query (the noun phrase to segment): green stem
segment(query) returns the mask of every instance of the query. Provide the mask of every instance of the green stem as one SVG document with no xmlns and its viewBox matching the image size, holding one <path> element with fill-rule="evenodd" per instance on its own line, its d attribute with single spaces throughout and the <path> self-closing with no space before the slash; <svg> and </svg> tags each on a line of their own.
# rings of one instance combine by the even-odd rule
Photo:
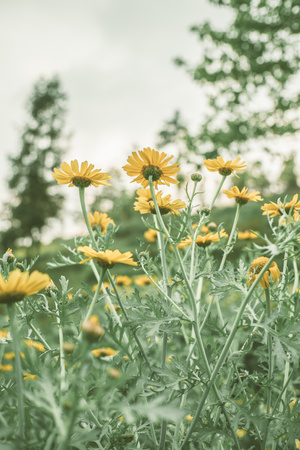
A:
<svg viewBox="0 0 300 450">
<path fill-rule="evenodd" d="M 124 307 L 120 296 L 118 292 L 112 276 L 111 275 L 109 270 L 107 270 L 108 277 L 113 288 L 115 292 L 116 297 L 123 314 L 126 320 L 129 321 L 129 318 L 126 311 Z M 152 369 L 150 362 L 137 335 L 135 330 L 132 330 L 132 333 L 139 348 L 151 372 L 153 372 Z"/>
<path fill-rule="evenodd" d="M 279 299 L 278 297 L 279 303 L 282 298 L 286 287 L 288 275 L 287 273 L 288 269 L 288 259 L 289 249 L 288 249 L 284 251 L 283 266 L 281 282 L 278 287 L 280 291 L 279 294 Z"/>
<path fill-rule="evenodd" d="M 97 287 L 91 303 L 86 314 L 84 321 L 85 321 L 91 316 L 96 302 L 98 298 L 102 283 L 106 272 L 106 268 L 104 266 L 101 271 Z"/>
<path fill-rule="evenodd" d="M 19 343 L 18 334 L 18 327 L 17 320 L 15 312 L 15 307 L 14 303 L 10 303 L 12 304 L 8 304 L 8 313 L 10 320 L 10 325 L 13 344 L 13 348 L 15 355 L 15 367 L 17 388 L 18 408 L 19 416 L 18 431 L 20 440 L 19 444 L 23 447 L 22 443 L 24 438 L 24 430 L 25 414 L 24 409 L 23 386 L 23 377 L 21 363 Z"/>
<path fill-rule="evenodd" d="M 210 206 L 211 211 L 217 198 L 222 188 L 224 183 L 227 176 L 225 175 L 224 174 L 217 190 L 212 202 Z"/>
<path fill-rule="evenodd" d="M 60 316 L 59 315 L 59 308 L 55 300 L 55 306 L 57 315 L 56 318 L 58 326 L 59 336 L 59 342 L 60 362 L 60 394 L 64 393 L 66 391 L 67 387 L 66 379 L 65 358 L 63 346 L 64 340 L 63 333 L 63 329 Z"/>
<path fill-rule="evenodd" d="M 230 246 L 234 235 L 235 233 L 236 228 L 240 212 L 241 206 L 238 202 L 237 205 L 237 206 L 233 224 L 231 232 L 225 248 L 222 260 L 220 265 L 219 270 L 220 272 L 224 267 L 225 263 L 230 250 Z"/>
<path fill-rule="evenodd" d="M 159 447 L 160 450 L 164 450 L 165 448 L 166 435 L 167 427 L 167 422 L 166 420 L 162 420 L 160 436 L 160 440 Z M 167 345 L 167 341 L 168 337 L 166 332 L 164 332 L 163 336 L 163 340 L 162 359 L 162 368 L 166 367 L 165 366 L 166 359 Z"/>
<path fill-rule="evenodd" d="M 160 254 L 162 266 L 163 280 L 164 290 L 168 292 L 168 272 L 167 267 L 163 233 L 160 230 L 158 233 L 158 247 Z M 167 425 L 167 421 L 163 420 L 161 426 L 160 440 L 159 449 L 163 450 L 165 449 L 165 445 Z M 167 341 L 168 337 L 166 332 L 164 332 L 163 335 L 162 361 L 162 370 L 165 366 L 166 361 L 167 345 Z M 158 222 L 154 214 L 154 222 L 157 229 L 158 227 Z"/>
<path fill-rule="evenodd" d="M 271 412 L 272 391 L 272 387 L 271 382 L 272 384 L 273 370 L 273 365 L 272 342 L 272 338 L 271 333 L 267 332 L 267 336 L 268 358 L 268 373 L 267 396 L 267 415 L 270 416 Z M 268 320 L 271 315 L 271 303 L 269 290 L 268 287 L 265 291 L 266 295 L 266 314 Z M 263 443 L 263 449 L 265 449 L 267 442 L 269 425 L 270 421 L 268 416 L 267 418 L 265 433 Z"/>
<path fill-rule="evenodd" d="M 84 194 L 85 188 L 83 187 L 79 187 L 79 194 L 82 211 L 84 218 L 88 231 L 89 235 L 91 239 L 95 249 L 98 250 L 98 247 L 92 230 L 90 226 L 90 225 L 86 208 L 85 203 L 85 199 Z"/>
<path fill-rule="evenodd" d="M 106 272 L 106 268 L 102 268 L 101 274 L 100 274 L 96 290 L 93 297 L 92 301 L 89 307 L 85 317 L 83 321 L 86 321 L 91 316 L 96 302 L 98 298 L 102 282 L 103 282 L 103 279 Z M 78 339 L 80 342 L 82 335 L 82 330 L 79 335 Z"/>
<path fill-rule="evenodd" d="M 33 322 L 27 321 L 28 326 L 30 327 L 32 331 L 36 334 L 39 339 L 48 350 L 52 350 L 52 349 L 45 339 L 36 327 L 31 323 Z M 22 316 L 23 312 L 19 305 L 15 304 L 16 308 L 20 315 L 21 314 Z"/>
<path fill-rule="evenodd" d="M 223 270 L 227 257 L 230 251 L 230 248 L 233 237 L 235 233 L 236 228 L 240 212 L 241 205 L 237 202 L 237 206 L 233 224 L 231 232 L 227 243 L 224 251 L 221 263 L 219 269 L 219 271 Z M 224 328 L 225 324 L 220 306 L 218 297 L 214 298 L 216 306 L 218 315 L 221 325 L 222 328 Z"/>
<path fill-rule="evenodd" d="M 163 280 L 165 290 L 167 290 L 168 282 L 168 271 L 167 267 L 165 250 L 164 245 L 164 238 L 163 234 L 160 230 L 158 233 L 158 247 L 161 259 L 162 266 Z M 154 215 L 153 215 L 155 226 L 158 230 L 159 229 L 156 216 Z"/>
<path fill-rule="evenodd" d="M 298 267 L 297 262 L 295 256 L 293 256 L 293 262 L 294 274 L 294 278 L 293 291 L 291 292 L 295 293 L 297 291 L 298 287 L 299 275 L 298 271 Z"/>
<path fill-rule="evenodd" d="M 209 393 L 220 370 L 223 365 L 228 354 L 229 353 L 231 344 L 235 336 L 239 326 L 242 316 L 247 305 L 255 289 L 258 285 L 265 272 L 267 271 L 274 259 L 276 255 L 273 255 L 266 264 L 261 271 L 249 290 L 243 301 L 237 314 L 230 333 L 227 339 L 215 366 L 211 374 L 210 379 L 202 396 L 198 405 L 194 418 L 186 435 L 181 448 L 185 447 L 197 423 L 199 417 L 201 413 Z"/>
<path fill-rule="evenodd" d="M 188 223 L 191 213 L 193 200 L 195 196 L 196 189 L 198 182 L 196 182 L 198 181 L 194 182 L 193 190 L 188 207 L 188 209 L 186 215 L 186 220 L 184 224 L 183 224 L 179 234 L 176 239 L 177 243 L 181 239 Z"/>
</svg>

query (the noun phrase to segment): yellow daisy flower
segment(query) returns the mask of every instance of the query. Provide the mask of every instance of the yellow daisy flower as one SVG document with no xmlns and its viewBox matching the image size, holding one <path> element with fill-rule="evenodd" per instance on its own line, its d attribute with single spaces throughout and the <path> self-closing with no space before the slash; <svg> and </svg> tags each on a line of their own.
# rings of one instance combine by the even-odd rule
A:
<svg viewBox="0 0 300 450">
<path fill-rule="evenodd" d="M 248 230 L 244 230 L 246 231 L 242 231 L 238 232 L 238 238 L 239 240 L 243 240 L 256 239 L 257 237 L 257 235 L 255 233 Z"/>
<path fill-rule="evenodd" d="M 163 152 L 159 152 L 148 147 L 140 151 L 132 153 L 132 156 L 129 156 L 127 160 L 128 164 L 122 167 L 130 177 L 137 177 L 131 182 L 138 182 L 144 187 L 149 185 L 148 177 L 152 176 L 153 185 L 156 189 L 158 184 L 165 185 L 176 184 L 179 182 L 173 178 L 177 173 L 180 170 L 179 163 L 168 166 L 168 162 L 173 158 L 173 155 L 167 158 L 167 154 Z"/>
<path fill-rule="evenodd" d="M 4 365 L 0 364 L 0 371 L 6 372 L 7 371 L 13 371 L 13 366 L 10 364 L 6 364 Z"/>
<path fill-rule="evenodd" d="M 263 211 L 263 215 L 268 215 L 269 213 L 270 218 L 272 218 L 278 215 L 282 215 L 283 213 L 282 214 L 283 208 L 288 215 L 290 211 L 293 207 L 293 212 L 296 212 L 300 210 L 300 201 L 298 201 L 298 194 L 295 194 L 292 200 L 284 205 L 280 200 L 279 205 L 278 204 L 271 201 L 268 205 L 268 203 L 264 204 L 261 208 L 264 212 Z"/>
<path fill-rule="evenodd" d="M 15 358 L 15 353 L 13 352 L 7 352 L 9 353 L 4 353 L 4 358 L 8 360 L 14 360 Z M 20 357 L 24 359 L 25 357 L 24 353 L 22 352 L 20 352 Z"/>
<path fill-rule="evenodd" d="M 249 286 L 254 282 L 263 268 L 268 262 L 270 258 L 263 257 L 259 257 L 252 262 L 251 267 L 249 271 L 247 281 Z M 265 289 L 269 288 L 269 276 L 271 275 L 274 282 L 278 282 L 280 275 L 280 271 L 276 263 L 275 264 L 274 260 L 268 270 L 264 274 L 259 283 L 262 288 Z"/>
<path fill-rule="evenodd" d="M 115 223 L 111 218 L 110 219 L 106 213 L 101 213 L 97 211 L 93 212 L 95 213 L 89 213 L 88 215 L 89 223 L 91 228 L 97 227 L 97 226 L 101 228 L 101 234 L 105 234 L 107 231 L 108 226 L 111 222 L 114 226 L 116 224 Z"/>
<path fill-rule="evenodd" d="M 157 231 L 149 228 L 148 230 L 144 232 L 144 236 L 147 241 L 150 242 L 155 242 L 157 238 Z"/>
<path fill-rule="evenodd" d="M 203 236 L 201 235 L 197 235 L 195 242 L 196 245 L 200 247 L 206 247 L 210 245 L 211 243 L 220 241 L 220 238 L 227 237 L 229 237 L 228 236 L 224 229 L 219 232 L 221 233 L 214 233 L 210 232 Z M 189 236 L 188 238 L 182 241 L 178 244 L 178 245 L 182 246 L 179 248 L 183 248 L 188 246 L 192 244 L 192 238 Z"/>
<path fill-rule="evenodd" d="M 8 337 L 8 331 L 6 330 L 0 330 L 0 340 L 3 340 L 1 339 L 6 340 Z"/>
<path fill-rule="evenodd" d="M 19 301 L 30 295 L 37 293 L 48 285 L 50 281 L 50 277 L 37 271 L 35 271 L 30 274 L 27 272 L 22 272 L 18 269 L 14 269 L 8 276 L 7 281 L 0 274 L 0 303 L 4 303 L 8 304 Z"/>
<path fill-rule="evenodd" d="M 242 429 L 238 429 L 236 432 L 236 435 L 239 437 L 244 437 L 246 434 L 246 430 Z"/>
<path fill-rule="evenodd" d="M 109 348 L 100 348 L 92 350 L 91 353 L 96 357 L 114 356 L 115 355 L 119 352 L 113 349 L 108 347 Z"/>
<path fill-rule="evenodd" d="M 156 199 L 160 212 L 162 215 L 170 213 L 176 215 L 180 215 L 179 209 L 182 209 L 186 207 L 186 204 L 182 201 L 178 199 L 178 200 L 171 201 L 171 194 L 162 197 L 162 193 L 160 190 L 156 195 Z M 153 200 L 147 200 L 146 197 L 138 197 L 136 202 L 134 204 L 134 211 L 138 211 L 142 214 L 153 213 L 151 214 L 156 214 Z"/>
<path fill-rule="evenodd" d="M 54 168 L 54 174 L 51 175 L 57 180 L 58 184 L 69 184 L 69 187 L 73 187 L 73 186 L 86 188 L 91 185 L 98 187 L 101 185 L 111 185 L 106 181 L 112 178 L 108 173 L 100 173 L 100 169 L 94 169 L 94 165 L 90 164 L 86 161 L 81 164 L 81 168 L 79 170 L 79 165 L 77 160 L 73 160 L 70 164 L 64 162 L 60 165 L 61 170 Z"/>
<path fill-rule="evenodd" d="M 193 420 L 193 416 L 190 414 L 188 414 L 185 418 L 186 420 L 191 421 Z"/>
<path fill-rule="evenodd" d="M 141 189 L 138 189 L 136 192 L 139 198 L 140 197 L 147 199 L 145 200 L 152 201 L 152 196 L 150 188 L 144 189 L 145 188 Z"/>
<path fill-rule="evenodd" d="M 44 353 L 45 349 L 44 345 L 38 342 L 37 342 L 30 340 L 25 340 L 24 343 L 30 348 L 34 348 L 39 351 Z"/>
<path fill-rule="evenodd" d="M 123 312 L 122 311 L 122 310 L 119 306 L 113 305 L 114 310 L 119 313 Z M 106 311 L 110 311 L 111 313 L 111 306 L 108 304 L 106 304 L 104 308 Z"/>
<path fill-rule="evenodd" d="M 140 275 L 135 277 L 134 281 L 137 286 L 143 287 L 152 283 L 148 276 L 144 275 Z"/>
<path fill-rule="evenodd" d="M 247 201 L 252 201 L 256 202 L 259 201 L 263 201 L 263 199 L 258 195 L 260 191 L 249 192 L 248 194 L 248 188 L 244 187 L 240 192 L 239 187 L 235 186 L 228 190 L 223 190 L 222 192 L 227 195 L 228 198 L 235 198 L 236 203 L 239 203 L 241 206 L 249 202 Z"/>
<path fill-rule="evenodd" d="M 125 276 L 120 275 L 115 278 L 116 277 L 113 277 L 115 285 L 118 286 L 130 286 L 132 283 L 131 277 Z"/>
<path fill-rule="evenodd" d="M 37 376 L 39 375 L 31 374 L 30 374 L 26 372 L 24 372 L 23 375 L 23 379 L 26 380 L 34 380 L 39 377 Z"/>
<path fill-rule="evenodd" d="M 203 164 L 209 171 L 214 172 L 218 171 L 222 176 L 228 176 L 237 171 L 241 171 L 245 170 L 246 166 L 246 162 L 240 162 L 242 158 L 238 158 L 234 161 L 230 160 L 226 162 L 224 162 L 223 158 L 219 156 L 217 159 L 213 159 L 215 160 L 209 159 L 205 160 Z"/>
<path fill-rule="evenodd" d="M 110 283 L 106 281 L 102 283 L 105 289 L 108 289 L 110 287 Z M 98 284 L 97 283 L 93 285 L 92 290 L 94 293 L 98 287 Z M 102 292 L 102 286 L 100 289 L 100 292 Z"/>
<path fill-rule="evenodd" d="M 87 258 L 79 263 L 81 264 L 96 258 L 98 264 L 102 267 L 108 268 L 112 268 L 116 263 L 120 263 L 135 266 L 139 265 L 132 258 L 132 252 L 126 252 L 122 254 L 119 250 L 113 250 L 97 251 L 87 246 L 78 247 L 77 251 L 83 252 Z"/>
<path fill-rule="evenodd" d="M 295 441 L 296 449 L 300 449 L 300 440 L 296 439 Z"/>
</svg>

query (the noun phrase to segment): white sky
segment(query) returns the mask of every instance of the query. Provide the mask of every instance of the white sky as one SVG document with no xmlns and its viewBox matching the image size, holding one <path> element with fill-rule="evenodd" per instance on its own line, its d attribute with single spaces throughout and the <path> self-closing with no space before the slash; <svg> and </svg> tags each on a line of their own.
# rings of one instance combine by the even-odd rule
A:
<svg viewBox="0 0 300 450">
<path fill-rule="evenodd" d="M 184 71 L 174 66 L 172 59 L 178 55 L 196 62 L 201 49 L 196 36 L 189 32 L 189 26 L 210 19 L 217 25 L 224 26 L 224 19 L 229 21 L 228 13 L 224 15 L 224 10 L 209 4 L 206 0 L 15 0 L 0 1 L 0 146 L 0 201 L 5 200 L 5 181 L 8 169 L 7 156 L 18 152 L 20 131 L 25 119 L 25 104 L 34 83 L 41 76 L 48 77 L 58 73 L 69 98 L 68 128 L 73 134 L 67 159 L 87 160 L 107 172 L 112 165 L 120 167 L 126 162 L 127 155 L 134 149 L 155 145 L 156 137 L 164 122 L 172 116 L 175 109 L 180 109 L 191 124 L 198 124 L 205 107 L 205 101 L 199 88 Z"/>
</svg>

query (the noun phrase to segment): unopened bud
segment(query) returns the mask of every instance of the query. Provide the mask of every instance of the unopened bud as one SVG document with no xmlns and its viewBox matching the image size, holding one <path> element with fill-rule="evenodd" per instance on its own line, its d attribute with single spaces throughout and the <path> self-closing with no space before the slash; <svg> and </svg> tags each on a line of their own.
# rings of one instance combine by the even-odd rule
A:
<svg viewBox="0 0 300 450">
<path fill-rule="evenodd" d="M 51 297 L 51 293 L 54 292 L 52 293 L 58 292 L 58 289 L 52 280 L 50 280 L 50 282 L 45 288 L 45 292 L 47 296 Z"/>
<path fill-rule="evenodd" d="M 82 323 L 81 328 L 83 332 L 87 338 L 90 342 L 94 342 L 101 338 L 104 334 L 104 330 L 100 325 L 99 321 L 98 316 L 94 315 L 91 315 L 87 320 Z"/>
<path fill-rule="evenodd" d="M 179 183 L 183 183 L 185 181 L 185 177 L 181 174 L 178 174 L 176 177 L 176 178 Z"/>
<path fill-rule="evenodd" d="M 75 345 L 74 344 L 69 342 L 65 342 L 64 344 L 63 342 L 63 350 L 67 353 L 69 354 L 73 352 L 75 348 Z"/>
<path fill-rule="evenodd" d="M 110 376 L 114 378 L 119 378 L 121 376 L 121 372 L 117 369 L 115 368 L 111 368 L 108 373 L 109 373 Z"/>
<path fill-rule="evenodd" d="M 210 222 L 207 226 L 210 231 L 213 231 L 217 229 L 217 227 L 216 223 L 212 222 Z"/>
<path fill-rule="evenodd" d="M 205 207 L 203 207 L 200 212 L 201 214 L 205 216 L 209 216 L 211 212 L 211 210 L 209 208 Z"/>
<path fill-rule="evenodd" d="M 19 262 L 17 262 L 16 265 L 16 267 L 22 271 L 24 271 L 24 269 L 25 269 L 23 264 Z"/>
<path fill-rule="evenodd" d="M 191 176 L 191 180 L 195 182 L 200 182 L 202 179 L 202 175 L 199 173 L 193 173 Z"/>
<path fill-rule="evenodd" d="M 13 254 L 11 249 L 10 248 L 8 249 L 7 250 L 3 256 L 3 261 L 7 263 L 11 263 L 15 261 L 16 258 L 15 258 L 14 254 Z"/>
</svg>

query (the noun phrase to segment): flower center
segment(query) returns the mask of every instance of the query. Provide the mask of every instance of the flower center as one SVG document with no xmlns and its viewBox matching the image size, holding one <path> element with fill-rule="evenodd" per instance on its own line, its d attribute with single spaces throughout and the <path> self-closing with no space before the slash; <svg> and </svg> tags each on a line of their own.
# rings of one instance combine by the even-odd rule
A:
<svg viewBox="0 0 300 450">
<path fill-rule="evenodd" d="M 91 182 L 91 180 L 89 178 L 81 176 L 76 176 L 71 179 L 73 180 L 71 180 L 74 185 L 74 186 L 78 187 L 82 187 L 86 188 L 86 187 L 90 186 Z"/>
<path fill-rule="evenodd" d="M 239 205 L 244 205 L 248 203 L 249 199 L 246 197 L 242 197 L 242 196 L 240 197 L 236 197 L 235 199 L 236 203 L 241 204 Z"/>
<path fill-rule="evenodd" d="M 3 303 L 9 304 L 23 300 L 28 294 L 24 292 L 16 291 L 11 291 L 13 292 L 2 293 L 4 294 L 0 295 L 0 304 Z"/>
<path fill-rule="evenodd" d="M 113 267 L 116 264 L 114 263 L 110 263 L 107 261 L 100 258 L 97 258 L 97 262 L 99 266 L 105 268 L 109 268 L 109 269 Z"/>
<path fill-rule="evenodd" d="M 227 167 L 223 167 L 218 170 L 219 174 L 221 174 L 223 176 L 227 176 L 231 175 L 231 174 L 233 170 L 230 168 Z"/>
<path fill-rule="evenodd" d="M 160 178 L 162 174 L 162 170 L 157 166 L 151 165 L 146 165 L 148 166 L 143 166 L 141 171 L 145 179 L 148 180 L 151 175 L 152 177 L 152 181 L 158 181 Z"/>
<path fill-rule="evenodd" d="M 196 240 L 196 245 L 199 247 L 206 247 L 210 245 L 212 241 L 208 240 L 202 240 L 204 241 L 199 241 L 197 242 Z"/>
</svg>

